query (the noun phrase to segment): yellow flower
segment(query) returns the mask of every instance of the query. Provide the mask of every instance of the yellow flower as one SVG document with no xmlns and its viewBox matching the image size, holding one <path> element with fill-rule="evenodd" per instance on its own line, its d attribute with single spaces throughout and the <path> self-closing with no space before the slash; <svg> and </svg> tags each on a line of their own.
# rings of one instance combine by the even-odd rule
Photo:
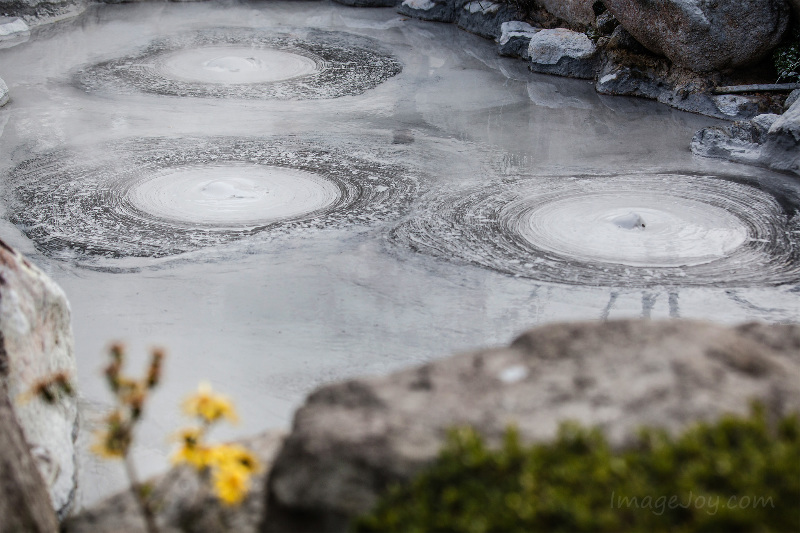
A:
<svg viewBox="0 0 800 533">
<path fill-rule="evenodd" d="M 209 451 L 209 464 L 216 468 L 226 469 L 227 468 L 238 468 L 244 470 L 248 475 L 260 471 L 261 467 L 259 462 L 255 455 L 248 449 L 238 444 L 222 444 L 212 447 Z"/>
<path fill-rule="evenodd" d="M 211 457 L 209 448 L 202 444 L 203 431 L 199 428 L 185 428 L 178 433 L 177 439 L 180 443 L 180 448 L 172 455 L 172 463 L 177 464 L 187 463 L 198 470 L 201 470 L 209 466 Z"/>
<path fill-rule="evenodd" d="M 208 383 L 203 382 L 199 385 L 197 393 L 187 398 L 183 404 L 183 409 L 186 414 L 190 416 L 198 417 L 207 423 L 212 423 L 222 418 L 226 418 L 233 423 L 238 422 L 238 417 L 232 404 L 225 396 L 214 393 Z"/>
<path fill-rule="evenodd" d="M 226 465 L 228 466 L 215 468 L 213 472 L 212 480 L 214 492 L 221 501 L 227 505 L 237 505 L 243 500 L 250 488 L 250 473 L 243 468 L 230 464 Z"/>
</svg>

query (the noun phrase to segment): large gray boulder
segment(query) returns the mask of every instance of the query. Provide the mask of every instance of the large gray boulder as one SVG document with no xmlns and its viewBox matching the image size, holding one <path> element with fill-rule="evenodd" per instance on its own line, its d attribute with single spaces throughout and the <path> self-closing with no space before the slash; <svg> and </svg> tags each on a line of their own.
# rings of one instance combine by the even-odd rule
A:
<svg viewBox="0 0 800 533">
<path fill-rule="evenodd" d="M 293 428 L 275 462 L 268 481 L 269 503 L 262 531 L 346 531 L 350 519 L 369 510 L 390 484 L 407 480 L 436 458 L 450 427 L 467 424 L 475 427 L 492 443 L 499 443 L 505 428 L 514 423 L 525 441 L 551 440 L 563 420 L 570 419 L 602 428 L 614 446 L 624 446 L 642 425 L 656 425 L 674 433 L 699 420 L 711 421 L 724 413 L 747 414 L 752 399 L 761 399 L 771 417 L 800 409 L 800 326 L 749 324 L 734 328 L 693 321 L 641 321 L 629 321 L 556 324 L 533 329 L 515 340 L 509 347 L 459 355 L 383 377 L 353 380 L 317 389 L 296 413 Z"/>
<path fill-rule="evenodd" d="M 574 26 L 589 26 L 595 22 L 595 16 L 593 8 L 594 0 L 538 0 L 538 3 L 553 15 Z"/>
<path fill-rule="evenodd" d="M 161 533 L 197 532 L 202 533 L 252 533 L 257 531 L 264 512 L 266 497 L 264 492 L 266 476 L 256 476 L 245 499 L 238 506 L 232 507 L 223 506 L 208 490 L 208 485 L 201 482 L 198 472 L 186 466 L 178 466 L 150 481 L 153 487 L 153 500 L 157 502 L 156 521 Z M 125 491 L 114 495 L 68 519 L 62 526 L 64 533 L 146 533 L 145 525 L 137 504 L 130 491 Z M 285 436 L 284 431 L 269 431 L 239 442 L 250 449 L 267 469 L 274 459 Z"/>
<path fill-rule="evenodd" d="M 693 138 L 690 145 L 693 152 L 698 155 L 726 159 L 736 162 L 757 165 L 800 175 L 800 100 L 798 100 L 782 115 L 766 114 L 760 115 L 749 121 L 736 122 L 728 127 L 711 127 L 698 131 Z"/>
<path fill-rule="evenodd" d="M 624 28 L 640 42 L 654 53 L 665 56 L 678 65 L 700 72 L 723 70 L 751 64 L 763 57 L 780 42 L 789 20 L 789 8 L 785 0 L 605 0 L 605 4 Z"/>
<path fill-rule="evenodd" d="M 64 395 L 55 404 L 48 404 L 36 397 L 30 398 L 29 393 L 38 382 L 59 373 L 66 373 L 75 379 L 76 371 L 69 305 L 63 291 L 47 276 L 16 251 L 0 240 L 0 339 L 8 361 L 8 374 L 0 377 L 5 382 L 14 410 L 49 490 L 53 505 L 60 517 L 66 516 L 73 504 L 77 485 L 77 463 L 75 444 L 78 428 L 77 397 Z"/>
</svg>

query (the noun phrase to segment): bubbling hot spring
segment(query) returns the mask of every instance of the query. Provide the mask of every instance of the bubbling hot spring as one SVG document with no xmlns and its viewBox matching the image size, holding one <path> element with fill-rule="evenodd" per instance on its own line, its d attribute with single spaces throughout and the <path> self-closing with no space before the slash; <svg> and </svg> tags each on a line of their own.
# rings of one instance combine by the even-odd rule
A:
<svg viewBox="0 0 800 533">
<path fill-rule="evenodd" d="M 79 154 L 56 152 L 44 154 L 17 167 L 9 177 L 14 186 L 12 218 L 44 252 L 57 257 L 83 256 L 87 261 L 97 257 L 162 257 L 223 244 L 265 232 L 276 234 L 371 223 L 400 216 L 415 194 L 418 178 L 407 168 L 357 157 L 355 149 L 347 151 L 327 145 L 323 138 L 287 139 L 255 139 L 210 137 L 201 139 L 136 139 L 104 145 L 105 157 L 84 158 Z"/>
<path fill-rule="evenodd" d="M 673 174 L 636 174 L 582 177 L 521 177 L 504 183 L 453 194 L 437 192 L 421 204 L 425 207 L 392 232 L 396 243 L 446 259 L 457 259 L 517 276 L 556 283 L 640 286 L 663 285 L 776 285 L 800 281 L 799 233 L 800 223 L 796 210 L 787 212 L 775 197 L 755 187 L 712 176 Z"/>
<path fill-rule="evenodd" d="M 317 30 L 297 30 L 293 32 L 268 32 L 239 28 L 219 28 L 182 34 L 157 40 L 141 52 L 93 65 L 79 72 L 75 81 L 82 88 L 91 92 L 122 94 L 137 92 L 170 96 L 242 99 L 275 99 L 284 100 L 327 99 L 360 94 L 396 75 L 402 70 L 400 63 L 390 54 L 383 51 L 375 40 L 350 34 Z"/>
</svg>

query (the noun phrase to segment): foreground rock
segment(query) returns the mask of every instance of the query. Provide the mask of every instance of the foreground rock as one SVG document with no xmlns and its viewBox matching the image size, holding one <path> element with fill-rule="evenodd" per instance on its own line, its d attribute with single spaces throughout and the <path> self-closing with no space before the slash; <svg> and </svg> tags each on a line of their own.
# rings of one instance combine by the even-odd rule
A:
<svg viewBox="0 0 800 533">
<path fill-rule="evenodd" d="M 542 327 L 522 335 L 507 348 L 463 354 L 389 376 L 355 380 L 321 388 L 311 395 L 295 415 L 294 425 L 270 473 L 268 512 L 262 531 L 346 531 L 351 518 L 369 510 L 390 484 L 408 479 L 436 457 L 451 426 L 470 424 L 496 444 L 509 424 L 516 424 L 525 441 L 553 439 L 560 422 L 567 418 L 602 427 L 614 445 L 622 445 L 643 425 L 658 425 L 673 433 L 698 420 L 712 420 L 727 412 L 746 414 L 753 398 L 764 402 L 770 417 L 800 409 L 800 326 L 772 326 L 752 324 L 731 328 L 691 321 L 621 321 L 617 322 L 560 324 Z"/>
<path fill-rule="evenodd" d="M 654 2 L 644 2 L 640 0 L 604 0 L 605 4 L 624 28 L 652 52 L 665 56 L 676 64 L 698 72 L 716 71 L 753 64 L 768 53 L 780 42 L 789 20 L 789 8 L 785 0 L 715 0 L 711 2 L 704 0 L 665 0 Z"/>
<path fill-rule="evenodd" d="M 256 531 L 263 515 L 266 498 L 264 492 L 265 476 L 256 476 L 250 492 L 239 507 L 224 507 L 208 492 L 195 471 L 186 467 L 176 467 L 154 481 L 154 501 L 158 504 L 157 521 L 161 533 L 191 532 L 206 533 L 234 532 L 247 533 Z M 115 495 L 69 519 L 63 525 L 62 530 L 69 533 L 114 533 L 123 531 L 127 533 L 146 532 L 145 527 L 136 503 L 128 490 Z M 255 453 L 263 465 L 271 464 L 284 438 L 283 432 L 271 431 L 241 442 Z"/>
<path fill-rule="evenodd" d="M 54 533 L 59 529 L 47 489 L 38 470 L 8 397 L 6 383 L 0 378 L 0 532 Z M 8 362 L 5 354 L 0 349 L 0 377 L 8 372 Z"/>
<path fill-rule="evenodd" d="M 742 163 L 758 165 L 781 171 L 786 171 L 800 175 L 800 101 L 796 100 L 784 115 L 766 114 L 760 115 L 749 121 L 736 122 L 729 127 L 714 127 L 706 128 L 696 133 L 691 142 L 691 148 L 694 153 L 702 156 L 720 158 Z"/>
<path fill-rule="evenodd" d="M 77 399 L 73 396 L 63 397 L 54 404 L 47 404 L 35 397 L 31 398 L 28 394 L 37 382 L 61 372 L 69 374 L 74 380 L 76 369 L 70 320 L 70 308 L 63 291 L 47 276 L 18 253 L 0 241 L 0 338 L 8 366 L 8 372 L 0 378 L 6 386 L 17 417 L 50 492 L 53 504 L 61 518 L 68 513 L 73 502 L 77 484 L 77 461 L 74 447 L 78 429 Z"/>
</svg>

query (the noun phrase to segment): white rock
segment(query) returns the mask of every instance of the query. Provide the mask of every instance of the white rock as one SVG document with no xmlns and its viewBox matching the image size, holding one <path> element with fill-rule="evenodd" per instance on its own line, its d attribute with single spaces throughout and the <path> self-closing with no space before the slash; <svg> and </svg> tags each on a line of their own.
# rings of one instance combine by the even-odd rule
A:
<svg viewBox="0 0 800 533">
<path fill-rule="evenodd" d="M 428 11 L 437 5 L 430 0 L 404 0 L 402 5 L 416 10 Z"/>
<path fill-rule="evenodd" d="M 470 2 L 464 5 L 464 9 L 470 13 L 476 13 L 489 14 L 497 12 L 502 5 L 497 3 L 487 1 L 483 1 L 476 1 Z"/>
<path fill-rule="evenodd" d="M 74 380 L 76 373 L 69 305 L 61 288 L 20 254 L 0 241 L 0 328 L 2 347 L 7 355 L 9 370 L 7 377 L 8 390 L 16 415 L 30 445 L 43 477 L 48 484 L 54 507 L 61 517 L 68 513 L 73 502 L 77 484 L 76 457 L 74 445 L 78 427 L 77 397 L 63 397 L 52 406 L 28 394 L 38 381 L 60 372 L 67 372 Z"/>
<path fill-rule="evenodd" d="M 750 100 L 743 96 L 726 94 L 728 95 L 720 95 L 713 98 L 716 106 L 721 112 L 729 116 L 734 117 L 738 115 L 743 107 L 749 104 Z"/>
<path fill-rule="evenodd" d="M 21 18 L 12 18 L 0 17 L 0 38 L 11 36 L 18 34 L 29 32 L 30 30 L 27 24 Z"/>
<path fill-rule="evenodd" d="M 498 42 L 501 45 L 505 44 L 515 37 L 522 37 L 531 38 L 543 29 L 534 27 L 527 23 L 519 21 L 509 21 L 501 24 L 501 36 Z"/>
<path fill-rule="evenodd" d="M 564 57 L 575 59 L 588 59 L 596 53 L 596 46 L 585 34 L 559 28 L 560 29 L 548 29 L 537 32 L 532 38 L 529 47 L 529 53 L 532 61 L 540 64 L 555 65 Z"/>
</svg>

